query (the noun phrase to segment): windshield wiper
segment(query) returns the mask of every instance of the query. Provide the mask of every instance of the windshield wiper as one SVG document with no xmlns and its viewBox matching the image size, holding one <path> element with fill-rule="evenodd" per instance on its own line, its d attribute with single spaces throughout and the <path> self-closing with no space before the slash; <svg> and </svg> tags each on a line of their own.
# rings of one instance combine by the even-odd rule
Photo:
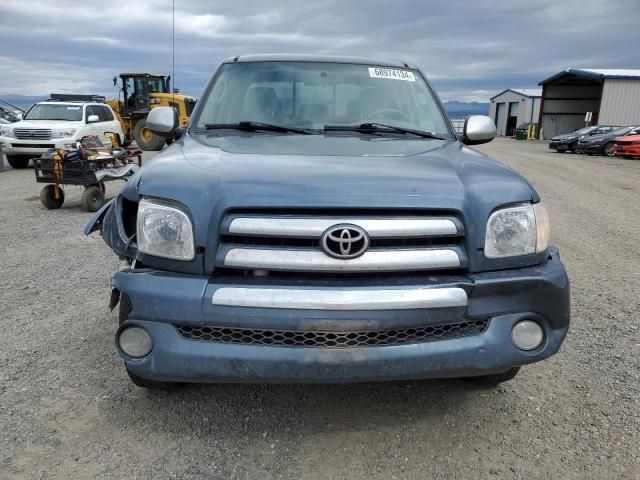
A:
<svg viewBox="0 0 640 480">
<path fill-rule="evenodd" d="M 259 130 L 285 132 L 303 134 L 310 134 L 309 131 L 302 128 L 292 127 L 281 125 L 260 122 L 248 121 L 239 121 L 241 122 L 226 124 L 205 124 L 204 126 L 207 130 L 220 129 L 233 129 L 247 131 L 255 131 Z"/>
<path fill-rule="evenodd" d="M 372 122 L 355 125 L 324 125 L 324 131 L 354 131 L 364 133 L 378 133 L 388 131 L 405 134 L 410 134 L 431 139 L 444 140 L 444 138 L 430 132 L 406 128 L 390 125 Z"/>
</svg>

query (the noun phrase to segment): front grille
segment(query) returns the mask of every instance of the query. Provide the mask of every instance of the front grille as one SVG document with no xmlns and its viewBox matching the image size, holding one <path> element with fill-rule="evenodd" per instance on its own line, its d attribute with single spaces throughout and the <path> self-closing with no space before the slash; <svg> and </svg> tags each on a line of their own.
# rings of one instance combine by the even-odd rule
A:
<svg viewBox="0 0 640 480">
<path fill-rule="evenodd" d="M 385 330 L 327 332 L 315 331 L 283 330 L 251 329 L 209 326 L 189 325 L 175 325 L 181 336 L 187 339 L 208 342 L 268 346 L 323 348 L 345 348 L 402 345 L 428 342 L 479 335 L 485 331 L 490 320 L 470 320 L 457 323 Z"/>
<path fill-rule="evenodd" d="M 15 138 L 23 140 L 50 140 L 53 132 L 49 129 L 37 129 L 19 128 L 15 128 L 13 131 Z"/>
<path fill-rule="evenodd" d="M 232 211 L 224 217 L 220 230 L 219 243 L 215 263 L 216 269 L 230 269 L 239 272 L 255 270 L 298 273 L 302 272 L 371 273 L 409 271 L 427 271 L 443 269 L 460 269 L 466 266 L 463 223 L 455 213 L 444 211 L 391 211 L 359 209 L 355 210 L 316 210 L 312 215 L 307 211 Z M 326 252 L 328 244 L 323 245 L 323 235 L 333 228 L 342 228 L 350 225 L 365 232 L 369 240 L 366 250 L 353 258 L 342 258 L 334 252 Z"/>
</svg>

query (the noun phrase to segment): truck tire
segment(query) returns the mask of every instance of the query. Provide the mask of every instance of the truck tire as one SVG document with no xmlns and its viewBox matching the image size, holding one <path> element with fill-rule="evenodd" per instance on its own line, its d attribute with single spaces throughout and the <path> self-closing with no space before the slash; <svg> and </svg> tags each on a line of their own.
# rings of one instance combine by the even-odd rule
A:
<svg viewBox="0 0 640 480">
<path fill-rule="evenodd" d="M 96 212 L 103 206 L 105 197 L 103 192 L 101 188 L 97 185 L 93 185 L 86 187 L 82 194 L 81 202 L 85 211 L 92 212 Z"/>
<path fill-rule="evenodd" d="M 508 381 L 512 379 L 519 373 L 520 367 L 513 367 L 506 371 L 501 373 L 481 376 L 475 377 L 469 377 L 464 379 L 479 386 L 485 388 L 494 388 L 501 383 Z"/>
<path fill-rule="evenodd" d="M 165 390 L 173 388 L 181 384 L 176 383 L 155 381 L 143 378 L 133 373 L 127 368 L 125 367 L 128 375 L 133 384 L 142 388 L 154 390 Z M 132 304 L 127 294 L 121 294 L 120 298 L 118 315 L 119 319 L 119 325 L 126 321 L 132 309 Z"/>
<path fill-rule="evenodd" d="M 7 160 L 10 166 L 16 169 L 24 169 L 28 167 L 30 158 L 29 156 L 17 155 L 6 155 Z"/>
<path fill-rule="evenodd" d="M 41 189 L 40 194 L 40 198 L 41 202 L 45 208 L 50 209 L 59 209 L 64 202 L 64 191 L 59 187 L 59 197 L 55 199 L 55 185 L 47 185 Z"/>
<path fill-rule="evenodd" d="M 137 144 L 137 146 L 143 150 L 152 151 L 157 151 L 161 150 L 165 143 L 165 139 L 151 132 L 146 126 L 146 119 L 144 118 L 137 121 L 134 127 L 134 138 Z"/>
</svg>

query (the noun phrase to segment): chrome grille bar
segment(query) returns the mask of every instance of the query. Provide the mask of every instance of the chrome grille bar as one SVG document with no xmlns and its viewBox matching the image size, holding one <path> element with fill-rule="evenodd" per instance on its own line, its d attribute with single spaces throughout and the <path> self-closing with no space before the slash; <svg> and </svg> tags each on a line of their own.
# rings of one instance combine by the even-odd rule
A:
<svg viewBox="0 0 640 480">
<path fill-rule="evenodd" d="M 19 128 L 15 128 L 13 131 L 14 136 L 18 139 L 27 140 L 33 139 L 36 140 L 47 140 L 51 139 L 52 133 L 51 129 L 39 129 Z"/>
<path fill-rule="evenodd" d="M 462 265 L 460 254 L 455 248 L 424 249 L 369 250 L 360 257 L 353 259 L 343 260 L 331 257 L 321 251 L 304 249 L 246 248 L 232 246 L 221 250 L 222 254 L 222 266 L 233 268 L 256 269 L 287 271 L 347 272 L 412 271 L 430 269 L 457 268 Z"/>
<path fill-rule="evenodd" d="M 464 307 L 468 302 L 467 294 L 463 288 L 427 288 L 405 287 L 382 289 L 351 289 L 335 288 L 327 289 L 301 288 L 260 288 L 225 287 L 217 289 L 212 298 L 212 305 L 264 308 L 280 308 L 314 310 L 367 310 L 414 309 Z"/>
<path fill-rule="evenodd" d="M 453 236 L 461 234 L 454 220 L 443 218 L 387 218 L 377 219 L 371 218 L 325 217 L 283 217 L 237 217 L 232 219 L 228 227 L 228 233 L 236 235 L 270 236 L 285 237 L 320 237 L 329 227 L 339 224 L 354 224 L 366 230 L 370 237 L 414 237 Z"/>
</svg>

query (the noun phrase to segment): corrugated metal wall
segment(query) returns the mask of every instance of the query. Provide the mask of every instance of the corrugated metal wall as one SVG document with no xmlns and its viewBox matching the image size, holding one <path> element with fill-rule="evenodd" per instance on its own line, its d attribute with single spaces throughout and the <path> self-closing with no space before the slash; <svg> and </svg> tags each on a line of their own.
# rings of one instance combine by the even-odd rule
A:
<svg viewBox="0 0 640 480">
<path fill-rule="evenodd" d="M 527 112 L 528 117 L 524 120 L 528 123 L 538 123 L 539 119 L 540 109 L 541 103 L 541 99 L 540 97 L 532 99 L 532 112 L 531 109 Z"/>
<path fill-rule="evenodd" d="M 595 84 L 563 85 L 546 85 L 545 89 L 542 122 L 541 126 L 543 138 L 547 139 L 560 134 L 568 133 L 585 126 L 584 120 L 586 112 L 593 112 L 596 119 L 600 103 L 601 84 Z"/>
<path fill-rule="evenodd" d="M 606 79 L 604 85 L 599 122 L 603 124 L 622 125 L 635 125 L 640 124 L 640 80 Z"/>
<path fill-rule="evenodd" d="M 539 115 L 539 103 L 540 99 L 537 99 L 537 106 L 533 105 L 533 99 L 528 97 L 524 97 L 513 92 L 508 91 L 494 98 L 490 106 L 490 115 L 496 124 L 497 135 L 505 135 L 506 131 L 507 112 L 508 112 L 510 103 L 517 102 L 519 106 L 517 108 L 517 126 L 531 121 L 537 124 Z M 500 115 L 498 115 L 497 108 L 498 103 L 503 105 L 500 108 Z M 534 107 L 534 113 L 533 120 L 531 120 L 531 108 Z M 526 101 L 522 102 L 523 98 Z"/>
</svg>

